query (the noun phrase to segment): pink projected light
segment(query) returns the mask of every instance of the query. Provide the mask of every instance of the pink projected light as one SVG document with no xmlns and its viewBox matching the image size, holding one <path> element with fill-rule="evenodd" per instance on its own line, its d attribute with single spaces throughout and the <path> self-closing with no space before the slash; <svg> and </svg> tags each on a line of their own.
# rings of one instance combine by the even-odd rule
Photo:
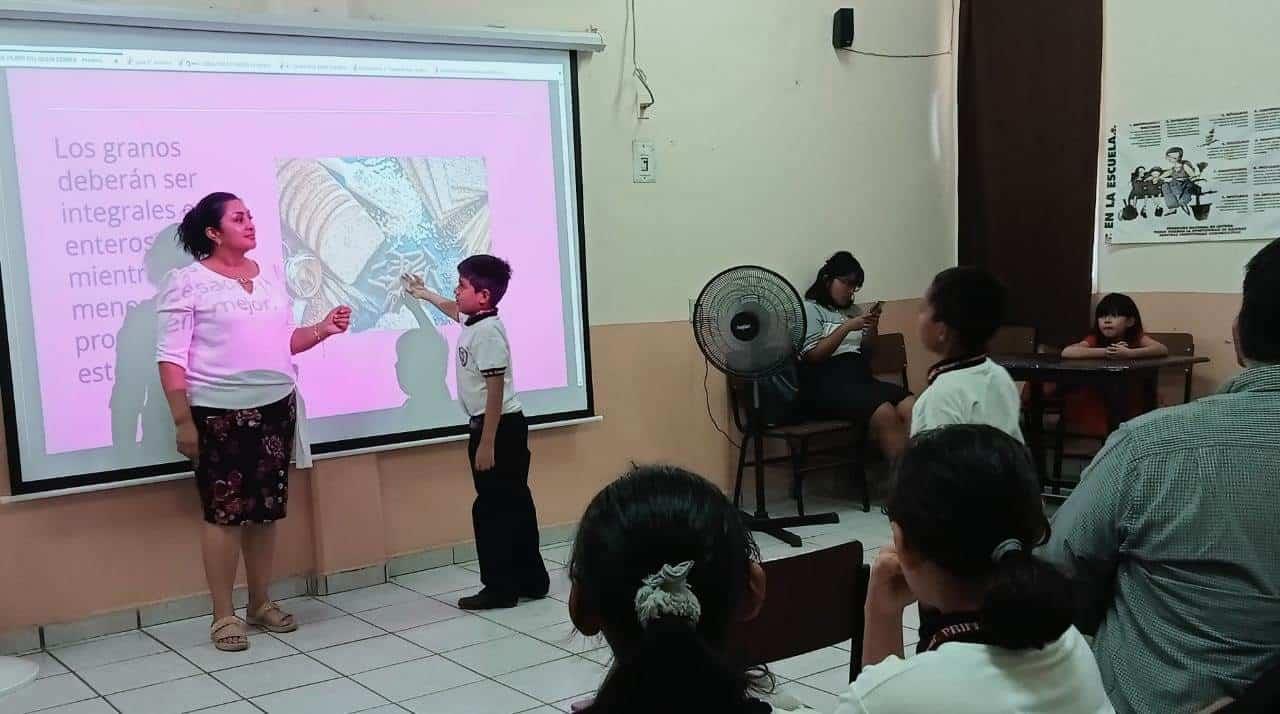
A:
<svg viewBox="0 0 1280 714">
<path fill-rule="evenodd" d="M 251 256 L 266 267 L 283 259 L 278 171 L 280 161 L 332 157 L 471 157 L 482 160 L 487 193 L 489 251 L 510 261 L 515 277 L 501 308 L 512 344 L 518 391 L 566 387 L 567 375 L 558 239 L 556 183 L 547 87 L 541 82 L 407 78 L 224 75 L 148 72 L 21 69 L 7 72 L 26 240 L 47 451 L 52 454 L 111 445 L 111 395 L 118 370 L 116 337 L 131 310 L 146 310 L 156 290 L 144 259 L 155 234 L 176 224 L 186 206 L 214 189 L 236 192 L 254 212 L 260 246 Z M 337 337 L 296 359 L 310 418 L 396 408 L 406 401 L 396 377 L 396 342 L 403 330 L 375 329 Z M 451 386 L 457 326 L 440 330 L 449 344 L 447 367 Z"/>
</svg>

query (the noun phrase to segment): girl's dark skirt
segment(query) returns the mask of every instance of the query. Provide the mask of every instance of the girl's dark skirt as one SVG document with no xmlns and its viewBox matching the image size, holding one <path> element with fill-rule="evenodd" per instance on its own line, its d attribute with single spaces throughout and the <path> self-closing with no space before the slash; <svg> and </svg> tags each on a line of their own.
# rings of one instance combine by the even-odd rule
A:
<svg viewBox="0 0 1280 714">
<path fill-rule="evenodd" d="M 814 417 L 824 419 L 842 419 L 865 424 L 879 407 L 886 403 L 896 405 L 911 394 L 908 390 L 898 385 L 875 379 L 866 358 L 861 353 L 845 353 L 814 364 L 801 364 L 801 399 L 804 410 Z"/>
<path fill-rule="evenodd" d="M 217 525 L 267 524 L 285 518 L 288 495 L 288 473 L 292 452 L 296 422 L 296 396 L 291 393 L 288 397 L 268 405 L 246 409 L 230 410 L 193 406 L 191 409 L 198 435 L 199 460 L 194 470 L 206 522 Z"/>
</svg>

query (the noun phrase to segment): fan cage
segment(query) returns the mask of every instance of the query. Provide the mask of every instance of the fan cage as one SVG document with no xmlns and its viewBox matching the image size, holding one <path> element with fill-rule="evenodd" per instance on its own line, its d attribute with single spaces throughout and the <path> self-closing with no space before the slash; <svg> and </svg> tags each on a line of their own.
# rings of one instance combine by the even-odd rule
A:
<svg viewBox="0 0 1280 714">
<path fill-rule="evenodd" d="M 726 269 L 709 280 L 695 302 L 692 321 L 696 341 L 704 356 L 718 370 L 731 376 L 756 379 L 770 376 L 782 370 L 793 359 L 803 343 L 806 329 L 806 318 L 802 300 L 793 286 L 777 272 L 758 266 L 744 265 Z M 744 341 L 733 335 L 731 323 L 735 316 L 745 312 L 753 313 L 759 320 L 759 331 L 753 339 Z"/>
</svg>

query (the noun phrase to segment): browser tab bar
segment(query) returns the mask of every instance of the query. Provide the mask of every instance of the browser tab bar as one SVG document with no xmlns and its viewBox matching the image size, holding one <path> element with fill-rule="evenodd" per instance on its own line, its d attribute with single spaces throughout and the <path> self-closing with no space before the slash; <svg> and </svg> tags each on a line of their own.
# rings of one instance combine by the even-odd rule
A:
<svg viewBox="0 0 1280 714">
<path fill-rule="evenodd" d="M 42 48 L 19 46 L 0 46 L 0 67 L 111 68 L 145 71 L 175 71 L 306 75 L 369 76 L 524 80 L 529 81 L 563 81 L 563 68 L 559 63 L 441 60 L 369 57 L 346 57 L 140 50 L 119 50 L 88 48 Z"/>
</svg>

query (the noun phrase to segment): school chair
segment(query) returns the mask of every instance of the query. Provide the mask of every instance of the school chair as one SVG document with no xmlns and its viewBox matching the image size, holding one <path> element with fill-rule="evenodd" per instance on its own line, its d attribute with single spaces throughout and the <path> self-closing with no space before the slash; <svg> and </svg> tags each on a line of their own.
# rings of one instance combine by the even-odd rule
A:
<svg viewBox="0 0 1280 714">
<path fill-rule="evenodd" d="M 892 375 L 899 379 L 901 386 L 909 390 L 905 339 L 902 333 L 889 333 L 873 336 L 864 342 L 865 347 L 869 352 L 871 371 L 877 377 Z"/>
<path fill-rule="evenodd" d="M 797 423 L 766 426 L 758 432 L 763 440 L 784 443 L 787 452 L 785 456 L 766 457 L 764 464 L 789 463 L 793 472 L 792 493 L 797 502 L 797 515 L 804 515 L 803 481 L 807 474 L 817 471 L 847 467 L 854 482 L 861 490 L 863 497 L 863 512 L 870 511 L 870 494 L 865 470 L 868 436 L 866 424 L 857 425 L 847 420 L 824 419 L 820 420 L 804 420 Z M 731 411 L 740 439 L 734 493 L 734 505 L 740 506 L 744 477 L 748 469 L 755 465 L 748 448 L 754 433 L 747 422 L 749 416 L 746 406 L 753 397 L 749 380 L 728 377 L 728 393 Z M 869 357 L 872 373 L 878 376 L 893 375 L 906 388 L 908 379 L 905 339 L 901 333 L 890 333 L 866 339 L 863 346 Z M 813 442 L 819 438 L 843 435 L 849 435 L 848 442 L 820 449 L 813 448 Z M 843 453 L 843 457 L 812 462 L 811 457 Z"/>
<path fill-rule="evenodd" d="M 1165 345 L 1169 350 L 1170 356 L 1195 356 L 1194 336 L 1189 333 L 1153 333 L 1146 333 L 1153 339 Z M 1194 365 L 1187 365 L 1182 371 L 1184 375 L 1183 404 L 1191 401 Z"/>
<path fill-rule="evenodd" d="M 764 562 L 762 566 L 766 576 L 766 597 L 760 613 L 751 621 L 735 625 L 728 635 L 729 651 L 739 656 L 744 667 L 766 664 L 850 641 L 849 681 L 853 681 L 860 672 L 864 621 L 864 609 L 869 579 L 869 565 L 864 564 L 864 548 L 858 540 L 848 543 Z"/>
<path fill-rule="evenodd" d="M 988 344 L 988 352 L 992 354 L 1033 354 L 1037 352 L 1038 342 L 1038 332 L 1035 327 L 1018 325 L 1007 325 L 999 328 Z"/>
</svg>

